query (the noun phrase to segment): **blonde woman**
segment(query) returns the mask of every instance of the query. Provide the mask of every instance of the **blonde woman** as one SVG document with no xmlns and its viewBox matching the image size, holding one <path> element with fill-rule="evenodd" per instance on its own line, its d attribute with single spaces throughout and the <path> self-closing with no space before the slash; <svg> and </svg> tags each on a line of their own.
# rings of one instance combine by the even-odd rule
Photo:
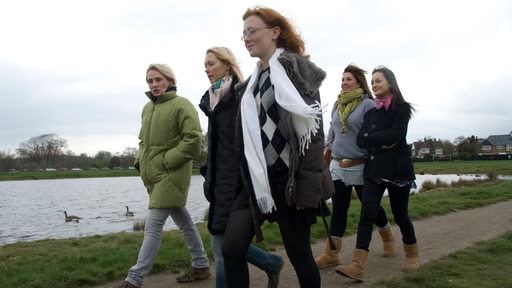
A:
<svg viewBox="0 0 512 288">
<path fill-rule="evenodd" d="M 185 207 L 192 173 L 192 160 L 200 151 L 202 133 L 197 111 L 189 100 L 177 95 L 176 78 L 170 67 L 165 64 L 151 64 L 148 68 L 146 74 L 146 81 L 150 90 L 145 93 L 149 100 L 142 110 L 142 124 L 139 135 L 139 150 L 135 162 L 135 166 L 138 170 L 149 195 L 149 211 L 144 232 L 144 239 L 139 252 L 137 263 L 129 269 L 128 274 L 122 286 L 124 288 L 142 287 L 144 278 L 149 272 L 159 251 L 163 227 L 169 215 L 182 232 L 187 247 L 191 256 L 191 266 L 177 277 L 177 282 L 188 282 L 210 278 L 209 260 L 204 249 L 203 244 L 197 229 Z"/>
<path fill-rule="evenodd" d="M 238 107 L 235 97 L 235 87 L 243 78 L 234 55 L 231 50 L 225 47 L 213 47 L 206 50 L 205 61 L 205 72 L 211 84 L 201 99 L 199 106 L 208 118 L 208 154 L 207 165 L 201 170 L 205 177 L 204 188 L 205 195 L 210 204 L 208 216 L 208 230 L 212 234 L 211 245 L 215 262 L 216 288 L 227 288 L 224 265 L 224 259 L 222 255 L 222 245 L 228 218 L 233 207 L 236 195 L 234 173 L 235 165 L 234 161 L 235 119 Z M 279 282 L 279 275 L 284 262 L 282 257 L 278 255 L 273 255 L 255 246 L 250 245 L 247 254 L 247 261 L 266 272 L 268 276 L 268 288 L 278 287 Z"/>
</svg>

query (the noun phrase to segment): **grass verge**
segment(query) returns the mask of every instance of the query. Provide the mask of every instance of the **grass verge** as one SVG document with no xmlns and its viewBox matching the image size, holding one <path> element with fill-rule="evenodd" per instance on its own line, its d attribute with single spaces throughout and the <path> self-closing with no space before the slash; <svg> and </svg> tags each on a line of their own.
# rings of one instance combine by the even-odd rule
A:
<svg viewBox="0 0 512 288">
<path fill-rule="evenodd" d="M 497 238 L 489 241 L 479 242 L 469 248 L 451 254 L 436 261 L 428 263 L 422 266 L 420 270 L 406 273 L 404 277 L 383 281 L 379 281 L 371 287 L 378 288 L 390 287 L 399 288 L 419 287 L 430 288 L 464 288 L 468 287 L 495 288 L 511 287 L 510 275 L 512 274 L 512 255 L 510 252 L 512 249 L 512 230 Z"/>
<path fill-rule="evenodd" d="M 79 238 L 14 243 L 0 247 L 0 287 L 85 287 L 97 285 L 125 277 L 127 270 L 135 263 L 143 235 L 140 231 L 131 233 L 120 233 Z M 410 217 L 415 220 L 434 215 L 440 215 L 463 209 L 470 209 L 512 199 L 512 181 L 495 181 L 468 187 L 441 187 L 411 196 L 410 203 Z M 190 258 L 180 233 L 176 231 L 165 231 L 159 254 L 151 273 L 166 271 L 178 272 L 189 264 Z M 263 229 L 265 240 L 257 245 L 270 251 L 281 248 L 280 234 L 275 224 L 265 223 Z M 352 200 L 347 231 L 347 235 L 355 233 L 360 205 L 358 200 Z M 325 239 L 325 231 L 320 219 L 312 228 L 312 239 Z M 208 253 L 211 257 L 210 244 L 210 236 L 204 224 L 200 223 L 198 227 Z M 389 203 L 385 198 L 382 206 L 390 213 Z"/>
<path fill-rule="evenodd" d="M 141 232 L 120 233 L 79 238 L 22 242 L 0 246 L 0 287 L 88 287 L 124 278 L 128 269 L 135 263 L 143 236 Z M 502 275 L 512 275 L 510 263 L 510 250 L 512 243 L 512 236 L 508 233 L 503 236 L 487 243 L 479 244 L 467 251 L 458 252 L 440 261 L 436 261 L 427 265 L 428 269 L 422 269 L 394 282 L 385 283 L 378 287 L 505 287 L 502 281 Z M 442 215 L 459 210 L 475 208 L 507 200 L 512 199 L 512 181 L 492 181 L 481 183 L 470 183 L 457 187 L 432 187 L 428 191 L 413 195 L 410 199 L 410 217 L 415 220 L 434 215 Z M 418 174 L 487 174 L 512 175 L 512 166 L 510 161 L 467 161 L 469 162 L 456 162 L 415 163 L 415 168 Z M 190 257 L 179 231 L 166 231 L 163 236 L 161 248 L 151 273 L 166 271 L 178 272 L 190 263 Z M 280 234 L 275 224 L 265 223 L 262 228 L 266 240 L 256 245 L 270 251 L 281 248 Z M 360 204 L 358 200 L 352 200 L 346 234 L 350 235 L 356 233 Z M 312 241 L 325 239 L 325 230 L 319 218 L 317 223 L 312 228 Z M 198 223 L 198 227 L 208 254 L 211 258 L 210 243 L 210 236 L 204 223 Z M 468 271 L 470 263 L 486 263 L 485 268 L 478 264 L 473 273 Z M 382 203 L 387 213 L 392 214 L 386 198 Z M 489 254 L 492 247 L 498 247 L 494 256 Z M 468 282 L 461 282 L 460 278 L 469 278 Z M 444 264 L 444 261 L 456 261 L 451 264 Z M 438 265 L 452 265 L 434 268 Z M 486 283 L 480 286 L 473 283 Z M 80 177 L 89 177 L 82 173 Z M 117 174 L 117 176 L 135 176 Z M 493 256 L 499 257 L 494 261 Z M 110 177 L 106 175 L 101 176 L 96 177 Z"/>
<path fill-rule="evenodd" d="M 414 162 L 415 172 L 418 174 L 486 174 L 493 173 L 497 175 L 512 175 L 512 161 L 508 160 L 481 160 L 477 161 L 446 161 L 424 162 Z M 90 170 L 72 171 L 68 170 L 66 171 L 36 171 L 0 172 L 0 181 L 25 180 L 52 179 L 78 178 L 111 177 L 139 176 L 137 170 Z M 199 175 L 198 169 L 194 169 L 192 174 Z"/>
</svg>

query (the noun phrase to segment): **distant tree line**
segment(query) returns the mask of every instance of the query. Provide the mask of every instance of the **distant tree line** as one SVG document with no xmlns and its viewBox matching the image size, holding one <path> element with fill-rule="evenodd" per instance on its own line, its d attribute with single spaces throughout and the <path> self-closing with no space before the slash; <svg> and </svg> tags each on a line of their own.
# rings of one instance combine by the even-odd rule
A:
<svg viewBox="0 0 512 288">
<path fill-rule="evenodd" d="M 67 150 L 67 140 L 55 134 L 43 134 L 29 139 L 21 143 L 17 149 L 13 152 L 9 151 L 0 151 L 0 171 L 26 171 L 43 170 L 48 168 L 63 169 L 70 169 L 75 168 L 86 169 L 97 168 L 99 169 L 107 167 L 111 169 L 117 168 L 121 168 L 125 169 L 133 165 L 138 149 L 133 147 L 128 147 L 121 153 L 112 153 L 108 151 L 100 151 L 95 155 L 91 157 L 84 153 L 77 155 L 74 152 Z M 206 162 L 207 146 L 207 135 L 204 133 L 201 154 L 194 161 L 194 166 L 199 167 Z"/>
<path fill-rule="evenodd" d="M 77 156 L 74 152 L 67 150 L 67 140 L 55 134 L 43 134 L 29 139 L 21 143 L 17 149 L 13 152 L 9 151 L 0 151 L 0 171 L 7 171 L 14 170 L 18 171 L 29 170 L 31 171 L 49 168 L 62 169 L 70 169 L 74 168 L 87 169 L 96 168 L 100 169 L 106 167 L 112 169 L 116 167 L 121 167 L 125 169 L 133 165 L 138 149 L 134 147 L 128 147 L 121 153 L 113 153 L 103 150 L 98 152 L 93 157 L 83 153 Z M 480 146 L 478 137 L 474 136 L 467 137 L 459 136 L 452 143 L 448 140 L 442 140 L 443 148 L 443 153 L 450 156 L 443 159 L 435 159 L 438 160 L 470 160 L 477 156 L 480 151 Z M 194 167 L 198 168 L 206 162 L 208 141 L 207 134 L 203 134 L 203 138 L 200 155 L 194 161 Z M 430 161 L 434 159 L 427 156 L 420 161 Z M 429 136 L 424 139 L 434 139 Z"/>
</svg>

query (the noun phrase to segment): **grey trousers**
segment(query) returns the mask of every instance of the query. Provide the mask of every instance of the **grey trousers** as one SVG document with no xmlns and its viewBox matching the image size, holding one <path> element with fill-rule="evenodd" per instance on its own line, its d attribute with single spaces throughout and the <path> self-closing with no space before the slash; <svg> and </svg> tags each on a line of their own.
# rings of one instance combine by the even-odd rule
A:
<svg viewBox="0 0 512 288">
<path fill-rule="evenodd" d="M 168 217 L 170 216 L 182 233 L 186 245 L 191 256 L 191 266 L 197 268 L 204 268 L 209 267 L 209 260 L 207 256 L 201 239 L 197 229 L 190 216 L 189 211 L 184 207 L 179 208 L 163 209 L 150 209 L 145 225 L 144 238 L 138 257 L 137 263 L 129 269 L 127 278 L 125 280 L 138 287 L 142 287 L 144 278 L 149 272 L 159 251 L 162 235 L 163 227 Z"/>
</svg>

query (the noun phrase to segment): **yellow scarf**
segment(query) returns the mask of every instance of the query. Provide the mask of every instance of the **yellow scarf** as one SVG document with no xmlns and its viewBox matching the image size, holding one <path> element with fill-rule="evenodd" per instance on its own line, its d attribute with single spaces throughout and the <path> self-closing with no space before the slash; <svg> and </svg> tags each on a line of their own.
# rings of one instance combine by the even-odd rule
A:
<svg viewBox="0 0 512 288">
<path fill-rule="evenodd" d="M 338 106 L 338 111 L 341 124 L 342 124 L 343 132 L 347 132 L 348 128 L 348 117 L 357 107 L 361 103 L 364 93 L 364 92 L 361 88 L 357 88 L 355 91 L 347 92 L 341 91 L 339 95 L 337 100 Z"/>
</svg>

